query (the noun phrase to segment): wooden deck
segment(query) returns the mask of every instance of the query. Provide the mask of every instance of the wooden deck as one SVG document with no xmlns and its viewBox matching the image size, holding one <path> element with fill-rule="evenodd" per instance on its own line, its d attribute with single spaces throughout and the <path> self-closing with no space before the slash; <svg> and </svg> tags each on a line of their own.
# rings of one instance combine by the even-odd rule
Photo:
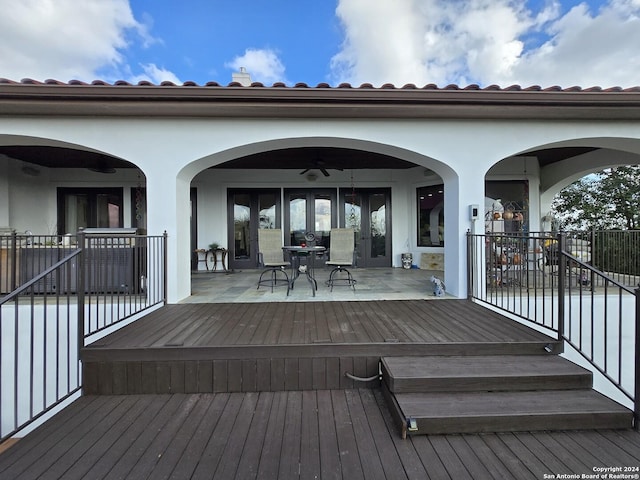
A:
<svg viewBox="0 0 640 480">
<path fill-rule="evenodd" d="M 549 338 L 470 301 L 453 299 L 448 300 L 413 300 L 275 303 L 182 304 L 169 305 L 149 314 L 142 319 L 102 339 L 85 349 L 85 354 L 90 356 L 106 349 L 123 352 L 133 349 L 147 349 L 198 348 L 303 345 L 361 345 L 385 343 L 422 344 L 459 344 L 540 342 Z"/>
<path fill-rule="evenodd" d="M 598 467 L 636 468 L 640 467 L 640 434 L 629 429 L 619 430 L 426 435 L 402 439 L 380 388 L 365 388 L 344 376 L 345 371 L 360 376 L 378 373 L 378 361 L 382 356 L 453 355 L 548 355 L 543 347 L 560 348 L 552 339 L 465 300 L 406 301 L 189 304 L 167 306 L 84 349 L 82 353 L 85 369 L 85 395 L 0 455 L 0 479 L 207 478 L 231 479 L 274 478 L 349 479 L 541 479 L 546 475 L 593 475 Z"/>
<path fill-rule="evenodd" d="M 84 386 L 87 393 L 191 393 L 352 388 L 356 385 L 344 373 L 367 377 L 377 374 L 380 356 L 427 355 L 543 354 L 545 345 L 560 348 L 549 337 L 508 320 L 496 313 L 466 300 L 407 300 L 399 301 L 199 304 L 169 305 L 85 348 L 82 353 L 85 370 Z"/>
<path fill-rule="evenodd" d="M 99 396 L 83 397 L 46 424 L 0 455 L 0 478 L 13 479 L 155 479 L 316 479 L 496 479 L 541 480 L 546 475 L 593 475 L 597 468 L 630 468 L 633 475 L 640 464 L 640 434 L 631 430 L 455 435 L 430 435 L 400 440 L 379 389 L 333 390 L 247 393 Z"/>
</svg>

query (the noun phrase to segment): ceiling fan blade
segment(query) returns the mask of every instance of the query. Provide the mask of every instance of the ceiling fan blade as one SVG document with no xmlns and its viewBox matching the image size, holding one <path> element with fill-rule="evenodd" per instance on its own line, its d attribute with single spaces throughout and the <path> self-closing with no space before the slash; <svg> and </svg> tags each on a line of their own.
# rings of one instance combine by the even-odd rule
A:
<svg viewBox="0 0 640 480">
<path fill-rule="evenodd" d="M 330 175 L 326 169 L 322 168 L 320 168 L 320 170 L 325 177 L 329 177 Z"/>
</svg>

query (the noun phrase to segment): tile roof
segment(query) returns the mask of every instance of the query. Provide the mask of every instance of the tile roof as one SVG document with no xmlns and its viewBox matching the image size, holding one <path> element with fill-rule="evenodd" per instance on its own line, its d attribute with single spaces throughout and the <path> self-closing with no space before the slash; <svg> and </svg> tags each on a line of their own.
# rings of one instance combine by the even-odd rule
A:
<svg viewBox="0 0 640 480">
<path fill-rule="evenodd" d="M 67 83 L 54 79 L 48 79 L 40 81 L 29 78 L 25 78 L 17 81 L 0 77 L 0 84 L 23 85 L 99 86 L 141 86 L 148 87 L 152 86 L 171 87 L 220 87 L 265 88 L 314 89 L 403 90 L 454 91 L 506 91 L 565 92 L 640 92 L 640 86 L 624 88 L 617 86 L 604 88 L 599 86 L 584 87 L 578 86 L 563 87 L 556 85 L 545 87 L 534 85 L 525 87 L 516 84 L 505 87 L 501 87 L 495 84 L 481 87 L 477 84 L 470 84 L 466 86 L 451 84 L 441 87 L 432 83 L 419 87 L 411 82 L 400 87 L 390 83 L 386 83 L 376 88 L 370 83 L 364 83 L 358 86 L 347 83 L 342 83 L 333 87 L 327 83 L 318 83 L 315 87 L 302 82 L 289 86 L 281 82 L 277 82 L 269 86 L 259 82 L 253 82 L 249 87 L 244 87 L 238 82 L 231 82 L 226 85 L 211 81 L 201 85 L 191 81 L 186 81 L 182 85 L 167 81 L 157 84 L 147 81 L 141 81 L 135 84 L 122 80 L 118 80 L 111 84 L 102 80 L 95 80 L 89 83 L 78 80 L 71 80 Z"/>
<path fill-rule="evenodd" d="M 640 121 L 640 86 L 627 88 L 617 87 L 549 87 L 512 85 L 505 87 L 494 85 L 482 87 L 476 84 L 461 86 L 451 84 L 443 87 L 431 83 L 420 87 L 410 83 L 400 87 L 388 83 L 376 88 L 368 82 L 355 87 L 347 82 L 333 87 L 327 83 L 319 83 L 314 87 L 302 82 L 291 86 L 278 82 L 270 86 L 255 81 L 249 87 L 233 81 L 225 86 L 212 81 L 201 85 L 191 81 L 178 85 L 171 82 L 156 84 L 146 81 L 135 84 L 120 80 L 111 84 L 99 79 L 88 83 L 74 79 L 66 83 L 53 79 L 41 81 L 26 78 L 19 81 L 0 78 L 0 110 L 3 115 L 107 116 L 139 116 L 245 118 L 320 118 L 493 119 L 631 120 Z"/>
</svg>

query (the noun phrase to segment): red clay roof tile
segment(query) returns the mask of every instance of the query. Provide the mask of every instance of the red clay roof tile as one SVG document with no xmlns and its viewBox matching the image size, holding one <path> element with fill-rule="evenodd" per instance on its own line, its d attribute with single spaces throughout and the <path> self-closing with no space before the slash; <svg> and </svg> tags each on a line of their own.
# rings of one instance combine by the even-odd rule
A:
<svg viewBox="0 0 640 480">
<path fill-rule="evenodd" d="M 235 81 L 230 83 L 226 87 L 256 88 L 315 89 L 406 90 L 473 91 L 503 91 L 507 92 L 516 91 L 539 92 L 604 92 L 608 93 L 625 92 L 640 92 L 640 86 L 624 88 L 617 86 L 605 88 L 598 86 L 592 86 L 587 88 L 576 85 L 564 88 L 557 85 L 548 86 L 543 88 L 539 85 L 531 85 L 526 87 L 516 84 L 503 87 L 496 84 L 492 84 L 482 87 L 476 83 L 463 86 L 455 84 L 449 84 L 443 87 L 430 83 L 420 87 L 413 83 L 406 83 L 401 88 L 392 83 L 386 83 L 378 87 L 370 83 L 362 83 L 359 87 L 345 81 L 333 87 L 325 82 L 318 83 L 315 87 L 303 82 L 296 83 L 291 87 L 282 82 L 276 82 L 269 86 L 257 81 L 252 82 L 250 86 L 244 86 L 240 83 Z M 29 78 L 24 78 L 18 81 L 0 77 L 0 84 L 21 85 L 84 86 L 137 86 L 125 80 L 118 80 L 111 83 L 98 79 L 88 83 L 74 78 L 66 83 L 55 79 L 47 79 L 43 82 Z M 181 86 L 169 81 L 163 81 L 159 84 L 155 84 L 150 81 L 142 80 L 136 85 L 147 87 L 153 86 L 172 87 L 216 87 L 225 88 L 225 86 L 215 81 L 208 81 L 203 86 L 193 81 L 185 81 Z"/>
</svg>

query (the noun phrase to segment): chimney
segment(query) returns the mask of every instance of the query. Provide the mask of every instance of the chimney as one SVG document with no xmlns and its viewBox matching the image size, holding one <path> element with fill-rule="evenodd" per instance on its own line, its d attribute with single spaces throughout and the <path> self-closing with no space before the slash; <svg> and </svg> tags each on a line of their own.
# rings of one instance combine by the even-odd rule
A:
<svg viewBox="0 0 640 480">
<path fill-rule="evenodd" d="M 250 86 L 252 82 L 250 75 L 246 70 L 245 67 L 240 67 L 240 72 L 236 72 L 232 74 L 232 82 L 235 82 L 239 83 L 243 86 Z"/>
</svg>

